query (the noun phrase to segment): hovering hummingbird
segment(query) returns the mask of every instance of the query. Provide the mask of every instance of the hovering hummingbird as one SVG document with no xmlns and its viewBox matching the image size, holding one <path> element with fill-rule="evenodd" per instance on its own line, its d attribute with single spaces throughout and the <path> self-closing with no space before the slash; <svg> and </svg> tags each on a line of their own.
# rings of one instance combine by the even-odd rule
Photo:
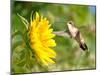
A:
<svg viewBox="0 0 100 75">
<path fill-rule="evenodd" d="M 68 28 L 68 32 L 71 38 L 75 39 L 79 45 L 81 49 L 85 51 L 85 50 L 89 49 L 88 48 L 85 42 L 83 37 L 82 36 L 82 35 L 77 27 L 75 27 L 75 23 L 74 25 L 73 21 L 69 21 L 67 24 Z"/>
</svg>

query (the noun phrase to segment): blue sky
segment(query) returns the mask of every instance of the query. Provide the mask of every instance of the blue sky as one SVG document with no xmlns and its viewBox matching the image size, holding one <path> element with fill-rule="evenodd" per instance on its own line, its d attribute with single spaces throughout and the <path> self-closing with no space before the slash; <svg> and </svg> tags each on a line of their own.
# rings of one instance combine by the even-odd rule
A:
<svg viewBox="0 0 100 75">
<path fill-rule="evenodd" d="M 94 14 L 96 14 L 96 6 L 90 6 L 90 11 Z"/>
</svg>

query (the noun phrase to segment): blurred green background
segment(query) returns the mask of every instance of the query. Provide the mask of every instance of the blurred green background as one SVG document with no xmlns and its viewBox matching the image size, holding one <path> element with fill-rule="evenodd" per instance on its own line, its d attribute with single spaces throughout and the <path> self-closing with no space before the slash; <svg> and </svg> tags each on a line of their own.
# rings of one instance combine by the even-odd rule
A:
<svg viewBox="0 0 100 75">
<path fill-rule="evenodd" d="M 95 69 L 96 67 L 96 56 L 95 58 L 96 50 L 96 7 L 94 6 L 82 5 L 64 4 L 47 3 L 39 2 L 29 2 L 15 1 L 10 4 L 12 4 L 11 17 L 11 23 L 12 21 L 11 30 L 11 34 L 12 34 L 17 30 L 21 31 L 23 33 L 25 30 L 24 24 L 22 23 L 20 19 L 17 15 L 17 13 L 24 17 L 30 22 L 30 16 L 32 11 L 35 12 L 37 11 L 38 12 L 49 19 L 51 24 L 52 24 L 52 28 L 56 31 L 66 30 L 67 29 L 66 25 L 67 21 L 71 20 L 75 22 L 76 25 L 79 29 L 83 35 L 84 37 L 89 50 L 89 53 L 86 52 L 81 50 L 79 47 L 79 45 L 72 39 L 65 37 L 57 36 L 54 38 L 57 44 L 57 45 L 54 49 L 57 54 L 56 60 L 56 64 L 45 68 L 33 61 L 36 61 L 32 59 L 28 60 L 27 61 L 27 57 L 25 57 L 26 53 L 27 53 L 25 48 L 23 46 L 23 39 L 18 35 L 12 38 L 12 44 L 11 67 L 11 71 L 14 73 L 23 73 L 40 72 L 57 71 L 62 71 L 67 70 L 65 71 L 72 70 L 80 70 L 91 69 Z M 27 65 L 28 63 L 28 67 Z M 28 61 L 30 62 L 27 62 Z"/>
</svg>

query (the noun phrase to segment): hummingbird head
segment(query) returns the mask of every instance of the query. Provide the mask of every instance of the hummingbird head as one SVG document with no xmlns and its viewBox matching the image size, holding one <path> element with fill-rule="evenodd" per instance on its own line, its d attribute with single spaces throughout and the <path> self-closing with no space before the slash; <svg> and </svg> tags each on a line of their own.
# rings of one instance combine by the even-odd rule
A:
<svg viewBox="0 0 100 75">
<path fill-rule="evenodd" d="M 73 21 L 70 21 L 66 24 L 69 25 L 74 26 L 74 25 Z"/>
</svg>

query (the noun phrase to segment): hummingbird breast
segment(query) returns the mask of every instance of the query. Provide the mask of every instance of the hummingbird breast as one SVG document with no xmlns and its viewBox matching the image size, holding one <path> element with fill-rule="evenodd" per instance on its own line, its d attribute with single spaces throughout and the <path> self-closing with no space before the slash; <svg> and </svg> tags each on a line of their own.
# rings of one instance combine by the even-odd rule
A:
<svg viewBox="0 0 100 75">
<path fill-rule="evenodd" d="M 71 36 L 74 38 L 75 38 L 78 31 L 79 30 L 75 27 L 69 24 L 68 23 L 68 28 Z"/>
</svg>

